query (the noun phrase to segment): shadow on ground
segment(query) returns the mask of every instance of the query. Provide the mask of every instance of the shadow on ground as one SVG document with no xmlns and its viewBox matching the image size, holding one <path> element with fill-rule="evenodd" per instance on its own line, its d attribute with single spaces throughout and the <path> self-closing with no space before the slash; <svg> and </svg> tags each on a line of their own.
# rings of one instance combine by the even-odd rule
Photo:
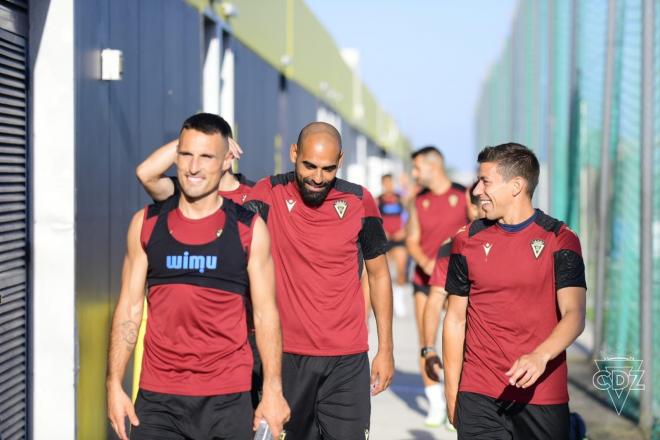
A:
<svg viewBox="0 0 660 440">
<path fill-rule="evenodd" d="M 411 434 L 410 440 L 436 440 L 436 437 L 432 434 L 427 431 L 419 430 L 409 430 L 410 436 Z"/>
<path fill-rule="evenodd" d="M 419 404 L 419 398 L 421 397 L 425 399 L 423 383 L 421 377 L 418 373 L 413 373 L 397 370 L 395 370 L 394 380 L 389 390 L 396 395 L 395 396 L 404 402 L 411 410 L 416 412 L 426 417 L 426 409 L 421 407 Z M 431 438 L 433 437 L 413 437 L 416 439 L 424 439 Z M 419 435 L 429 434 L 419 431 Z"/>
</svg>

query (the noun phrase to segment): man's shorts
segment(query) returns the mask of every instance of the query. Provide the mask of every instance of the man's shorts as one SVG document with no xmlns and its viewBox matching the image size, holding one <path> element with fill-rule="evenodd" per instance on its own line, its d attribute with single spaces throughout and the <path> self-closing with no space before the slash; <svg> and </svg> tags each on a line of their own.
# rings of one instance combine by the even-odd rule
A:
<svg viewBox="0 0 660 440">
<path fill-rule="evenodd" d="M 370 377 L 368 357 L 366 353 L 340 356 L 309 356 L 284 353 L 282 362 L 283 392 L 291 410 L 291 420 L 284 426 L 289 440 L 343 440 L 368 438 L 370 418 Z"/>
<path fill-rule="evenodd" d="M 140 423 L 138 427 L 132 427 L 130 436 L 131 440 L 167 440 L 212 439 L 216 438 L 237 440 L 250 439 L 255 435 L 252 430 L 253 412 L 249 392 L 205 397 L 175 395 L 152 392 L 140 389 L 135 404 L 136 413 Z"/>
<path fill-rule="evenodd" d="M 567 403 L 550 405 L 537 405 L 504 401 L 480 394 L 467 392 L 459 392 L 457 400 L 455 425 L 458 432 L 458 440 L 568 440 L 569 436 L 569 411 Z"/>
<path fill-rule="evenodd" d="M 390 240 L 389 239 L 388 244 L 390 251 L 392 248 L 399 247 L 405 247 L 405 241 L 403 240 Z"/>
<path fill-rule="evenodd" d="M 429 295 L 430 289 L 429 280 L 430 282 L 430 276 L 426 274 L 420 266 L 416 265 L 415 266 L 412 280 L 413 290 L 413 294 L 420 292 L 427 296 Z"/>
</svg>

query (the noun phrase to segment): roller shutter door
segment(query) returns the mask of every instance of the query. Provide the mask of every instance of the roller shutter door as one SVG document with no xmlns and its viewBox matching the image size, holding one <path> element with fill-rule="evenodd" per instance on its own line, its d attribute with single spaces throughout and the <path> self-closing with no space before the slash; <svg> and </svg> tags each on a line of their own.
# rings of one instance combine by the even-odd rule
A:
<svg viewBox="0 0 660 440">
<path fill-rule="evenodd" d="M 27 132 L 27 86 L 28 82 L 27 61 L 28 18 L 27 13 L 27 2 L 23 0 L 0 0 L 0 440 L 27 438 L 28 426 L 27 416 L 28 410 L 28 299 L 27 294 L 28 226 Z"/>
</svg>

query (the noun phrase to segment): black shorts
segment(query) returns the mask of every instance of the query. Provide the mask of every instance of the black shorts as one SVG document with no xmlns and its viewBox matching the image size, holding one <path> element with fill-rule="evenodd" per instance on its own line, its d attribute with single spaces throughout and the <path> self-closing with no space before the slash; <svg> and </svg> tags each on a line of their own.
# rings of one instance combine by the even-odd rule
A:
<svg viewBox="0 0 660 440">
<path fill-rule="evenodd" d="M 262 365 L 256 342 L 256 336 L 254 330 L 248 330 L 248 339 L 252 352 L 254 360 L 252 374 L 252 387 L 250 392 L 253 409 L 256 409 L 261 399 L 263 383 L 263 374 Z"/>
<path fill-rule="evenodd" d="M 364 439 L 368 434 L 370 418 L 370 382 L 369 361 L 366 353 L 341 356 L 307 356 L 284 353 L 282 364 L 283 388 L 285 397 L 291 409 L 291 419 L 285 426 L 287 439 L 298 440 L 333 440 Z"/>
<path fill-rule="evenodd" d="M 459 440 L 505 440 L 569 440 L 569 413 L 568 404 L 537 405 L 504 401 L 480 394 L 467 392 L 459 392 L 456 407 L 456 419 L 455 423 Z"/>
<path fill-rule="evenodd" d="M 390 240 L 389 239 L 388 244 L 390 250 L 395 247 L 405 247 L 405 241 L 403 240 Z"/>
<path fill-rule="evenodd" d="M 430 290 L 430 285 L 421 285 L 416 283 L 412 283 L 413 287 L 413 294 L 421 293 L 425 295 L 425 296 L 429 296 Z"/>
<path fill-rule="evenodd" d="M 138 427 L 132 427 L 130 436 L 131 440 L 154 440 L 221 439 L 244 440 L 252 439 L 254 434 L 252 430 L 253 414 L 249 392 L 203 397 L 174 395 L 152 392 L 140 389 L 135 404 L 136 413 L 140 423 Z"/>
</svg>

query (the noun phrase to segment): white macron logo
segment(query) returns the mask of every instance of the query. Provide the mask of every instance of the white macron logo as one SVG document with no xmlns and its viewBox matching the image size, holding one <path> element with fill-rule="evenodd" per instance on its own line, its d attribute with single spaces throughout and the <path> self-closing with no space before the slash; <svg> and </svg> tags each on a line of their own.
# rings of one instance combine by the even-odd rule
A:
<svg viewBox="0 0 660 440">
<path fill-rule="evenodd" d="M 486 256 L 488 256 L 490 251 L 492 247 L 492 244 L 488 243 L 486 243 L 483 245 L 484 251 Z"/>
</svg>

